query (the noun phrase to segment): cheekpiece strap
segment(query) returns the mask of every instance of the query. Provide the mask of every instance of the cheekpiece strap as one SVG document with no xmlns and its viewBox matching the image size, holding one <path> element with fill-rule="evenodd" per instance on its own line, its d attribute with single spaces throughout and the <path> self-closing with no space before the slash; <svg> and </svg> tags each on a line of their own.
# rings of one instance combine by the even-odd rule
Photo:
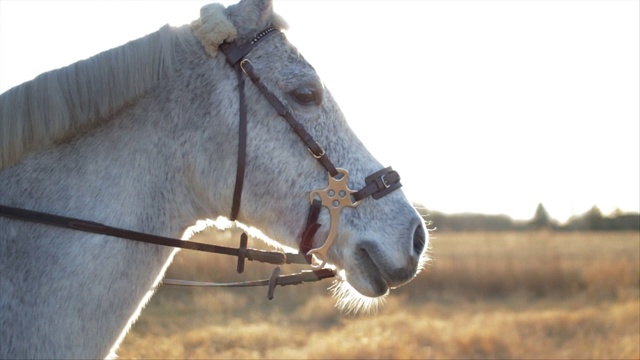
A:
<svg viewBox="0 0 640 360">
<path fill-rule="evenodd" d="M 324 150 L 306 130 L 302 124 L 298 122 L 276 95 L 269 90 L 261 80 L 259 76 L 255 71 L 251 62 L 243 62 L 242 69 L 247 75 L 258 89 L 281 117 L 283 117 L 294 131 L 307 147 L 313 156 L 325 169 L 333 177 L 337 176 L 338 172 L 336 168 L 330 160 Z"/>
<path fill-rule="evenodd" d="M 262 39 L 275 32 L 276 28 L 271 27 L 266 29 L 258 34 L 252 41 L 242 46 L 234 42 L 230 43 L 223 43 L 219 48 L 225 54 L 227 62 L 234 68 L 237 77 L 239 92 L 239 126 L 238 155 L 236 173 L 236 178 L 230 218 L 234 222 L 237 218 L 240 208 L 246 163 L 247 122 L 247 109 L 244 88 L 244 79 L 242 67 L 240 62 L 256 45 Z"/>
</svg>

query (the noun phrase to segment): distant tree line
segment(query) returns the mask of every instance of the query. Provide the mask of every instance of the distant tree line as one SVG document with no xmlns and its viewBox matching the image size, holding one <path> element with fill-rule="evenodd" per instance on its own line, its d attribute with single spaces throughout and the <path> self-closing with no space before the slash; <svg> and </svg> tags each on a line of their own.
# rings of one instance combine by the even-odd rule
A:
<svg viewBox="0 0 640 360">
<path fill-rule="evenodd" d="M 604 216 L 596 205 L 582 215 L 571 217 L 566 223 L 562 224 L 550 216 L 542 204 L 539 204 L 532 219 L 525 221 L 514 220 L 505 215 L 491 215 L 471 213 L 453 214 L 446 214 L 436 211 L 425 210 L 422 206 L 416 206 L 431 229 L 435 228 L 440 231 L 519 231 L 542 230 L 565 231 L 640 231 L 640 213 L 627 213 L 617 210 L 609 216 Z"/>
</svg>

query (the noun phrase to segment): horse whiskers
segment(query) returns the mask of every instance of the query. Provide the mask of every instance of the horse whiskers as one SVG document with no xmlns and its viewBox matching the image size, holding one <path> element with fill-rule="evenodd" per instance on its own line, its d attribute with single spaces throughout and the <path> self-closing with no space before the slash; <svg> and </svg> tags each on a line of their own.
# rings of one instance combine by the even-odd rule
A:
<svg viewBox="0 0 640 360">
<path fill-rule="evenodd" d="M 347 282 L 344 276 L 344 271 L 339 271 L 337 278 L 329 289 L 336 300 L 336 304 L 335 307 L 343 313 L 349 315 L 365 314 L 367 315 L 376 314 L 386 301 L 386 295 L 379 297 L 373 298 L 362 295 Z"/>
</svg>

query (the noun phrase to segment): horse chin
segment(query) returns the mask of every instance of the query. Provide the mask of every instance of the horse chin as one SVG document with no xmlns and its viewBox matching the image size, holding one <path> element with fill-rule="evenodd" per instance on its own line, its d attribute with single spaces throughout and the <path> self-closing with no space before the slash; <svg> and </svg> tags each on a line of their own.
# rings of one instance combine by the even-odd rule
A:
<svg viewBox="0 0 640 360">
<path fill-rule="evenodd" d="M 388 287 L 385 293 L 377 296 L 369 296 L 365 295 L 354 287 L 354 285 L 345 279 L 345 273 L 343 269 L 339 273 L 339 277 L 329 289 L 332 293 L 333 296 L 337 301 L 336 307 L 342 312 L 346 314 L 375 314 L 384 305 L 388 291 Z"/>
</svg>

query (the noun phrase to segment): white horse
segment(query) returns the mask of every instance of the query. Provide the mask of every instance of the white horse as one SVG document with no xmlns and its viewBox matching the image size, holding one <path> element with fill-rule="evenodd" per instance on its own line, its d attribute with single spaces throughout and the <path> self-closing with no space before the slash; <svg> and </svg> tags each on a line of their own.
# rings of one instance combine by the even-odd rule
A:
<svg viewBox="0 0 640 360">
<path fill-rule="evenodd" d="M 226 9 L 220 5 L 205 6 L 194 24 L 176 28 L 166 26 L 147 36 L 59 70 L 49 72 L 0 95 L 0 204 L 84 219 L 138 231 L 177 238 L 196 220 L 230 215 L 238 149 L 238 85 L 235 72 L 217 50 L 222 42 L 246 43 L 266 27 L 284 28 L 284 23 L 272 10 L 271 0 L 245 0 Z M 0 358 L 90 358 L 111 356 L 161 279 L 174 254 L 174 249 L 0 217 Z M 310 191 L 327 186 L 327 172 L 311 157 L 299 139 L 252 82 L 247 82 L 248 132 L 246 173 L 238 221 L 260 228 L 267 236 L 291 247 L 297 247 L 307 217 Z M 342 282 L 366 297 L 377 298 L 414 277 L 421 265 L 428 240 L 422 219 L 400 190 L 378 199 L 363 199 L 359 207 L 342 210 L 338 234 L 326 257 L 340 272 Z M 363 188 L 366 176 L 382 168 L 350 130 L 332 96 L 320 84 L 317 74 L 280 32 L 264 40 L 247 55 L 265 85 L 284 103 L 338 166 L 350 170 L 349 188 Z M 328 237 L 330 218 L 329 212 L 323 207 L 315 247 Z"/>
</svg>

